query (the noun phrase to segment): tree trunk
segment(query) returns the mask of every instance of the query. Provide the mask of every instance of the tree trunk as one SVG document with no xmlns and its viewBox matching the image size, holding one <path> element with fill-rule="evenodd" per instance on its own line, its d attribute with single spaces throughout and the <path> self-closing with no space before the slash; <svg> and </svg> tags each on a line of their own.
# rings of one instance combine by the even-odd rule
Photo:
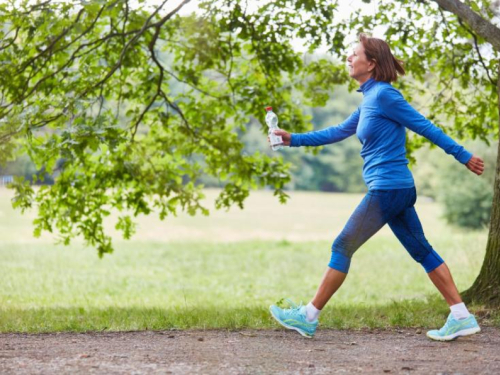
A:
<svg viewBox="0 0 500 375">
<path fill-rule="evenodd" d="M 477 278 L 471 287 L 462 294 L 464 301 L 468 303 L 472 302 L 490 307 L 500 307 L 500 60 L 499 62 L 497 86 L 499 119 L 499 139 L 496 170 L 494 185 L 494 191 L 491 215 L 489 231 L 486 252 L 482 267 Z"/>
</svg>

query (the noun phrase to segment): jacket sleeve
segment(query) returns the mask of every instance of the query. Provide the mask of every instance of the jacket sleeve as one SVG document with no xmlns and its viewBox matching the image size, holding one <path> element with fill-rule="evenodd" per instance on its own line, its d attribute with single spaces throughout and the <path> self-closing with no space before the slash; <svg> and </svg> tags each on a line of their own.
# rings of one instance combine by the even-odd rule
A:
<svg viewBox="0 0 500 375">
<path fill-rule="evenodd" d="M 378 103 L 384 115 L 388 118 L 408 128 L 414 132 L 426 138 L 444 150 L 448 154 L 452 154 L 461 164 L 465 164 L 471 159 L 472 154 L 443 132 L 443 130 L 435 125 L 416 110 L 407 102 L 399 91 L 393 87 L 384 88 L 378 92 Z"/>
<path fill-rule="evenodd" d="M 337 126 L 332 126 L 321 130 L 304 133 L 292 133 L 290 147 L 311 146 L 319 146 L 338 142 L 356 133 L 360 113 L 359 108 L 354 112 L 343 122 Z"/>
</svg>

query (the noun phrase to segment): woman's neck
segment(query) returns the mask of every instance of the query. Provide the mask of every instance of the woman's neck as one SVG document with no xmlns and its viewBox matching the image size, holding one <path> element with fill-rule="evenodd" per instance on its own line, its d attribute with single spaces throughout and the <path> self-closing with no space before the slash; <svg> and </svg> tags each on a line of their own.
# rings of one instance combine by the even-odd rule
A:
<svg viewBox="0 0 500 375">
<path fill-rule="evenodd" d="M 366 82 L 371 78 L 372 78 L 370 74 L 369 76 L 363 77 L 359 79 L 358 78 L 358 82 L 360 86 Z"/>
</svg>

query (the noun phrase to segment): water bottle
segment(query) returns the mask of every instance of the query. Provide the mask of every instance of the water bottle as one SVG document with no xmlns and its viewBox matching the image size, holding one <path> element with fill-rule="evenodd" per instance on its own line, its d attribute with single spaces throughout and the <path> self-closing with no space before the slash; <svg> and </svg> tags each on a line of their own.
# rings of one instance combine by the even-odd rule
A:
<svg viewBox="0 0 500 375">
<path fill-rule="evenodd" d="M 274 134 L 274 131 L 279 129 L 278 124 L 278 118 L 276 114 L 272 111 L 272 107 L 266 107 L 266 116 L 265 121 L 269 128 L 268 134 L 270 141 L 272 151 L 276 151 L 283 148 L 283 141 L 281 136 Z"/>
</svg>

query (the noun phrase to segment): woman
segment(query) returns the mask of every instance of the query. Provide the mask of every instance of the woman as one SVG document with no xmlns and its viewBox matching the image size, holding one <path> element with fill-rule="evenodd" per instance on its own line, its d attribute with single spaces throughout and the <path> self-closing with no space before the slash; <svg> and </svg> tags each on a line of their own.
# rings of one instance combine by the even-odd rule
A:
<svg viewBox="0 0 500 375">
<path fill-rule="evenodd" d="M 270 307 L 272 315 L 283 326 L 297 331 L 304 336 L 311 338 L 315 333 L 320 312 L 344 281 L 347 275 L 352 256 L 356 250 L 387 223 L 396 236 L 414 259 L 421 264 L 452 310 L 446 323 L 441 329 L 427 332 L 427 336 L 432 339 L 445 341 L 479 332 L 480 328 L 474 316 L 469 313 L 458 292 L 447 265 L 427 241 L 415 209 L 416 193 L 413 177 L 407 166 L 405 143 L 407 128 L 427 138 L 453 156 L 475 174 L 481 175 L 484 170 L 483 160 L 467 151 L 408 104 L 399 91 L 390 84 L 397 79 L 397 74 L 405 75 L 401 61 L 396 60 L 385 41 L 360 34 L 359 42 L 347 60 L 350 76 L 359 82 L 361 88 L 356 91 L 363 93 L 363 101 L 357 110 L 338 126 L 302 134 L 291 134 L 283 130 L 276 130 L 275 134 L 280 135 L 285 145 L 292 147 L 325 145 L 338 142 L 356 133 L 362 144 L 361 155 L 364 159 L 363 176 L 369 191 L 349 219 L 343 230 L 333 243 L 331 260 L 315 296 L 307 306 L 294 306 L 287 310 L 274 305 Z"/>
</svg>

